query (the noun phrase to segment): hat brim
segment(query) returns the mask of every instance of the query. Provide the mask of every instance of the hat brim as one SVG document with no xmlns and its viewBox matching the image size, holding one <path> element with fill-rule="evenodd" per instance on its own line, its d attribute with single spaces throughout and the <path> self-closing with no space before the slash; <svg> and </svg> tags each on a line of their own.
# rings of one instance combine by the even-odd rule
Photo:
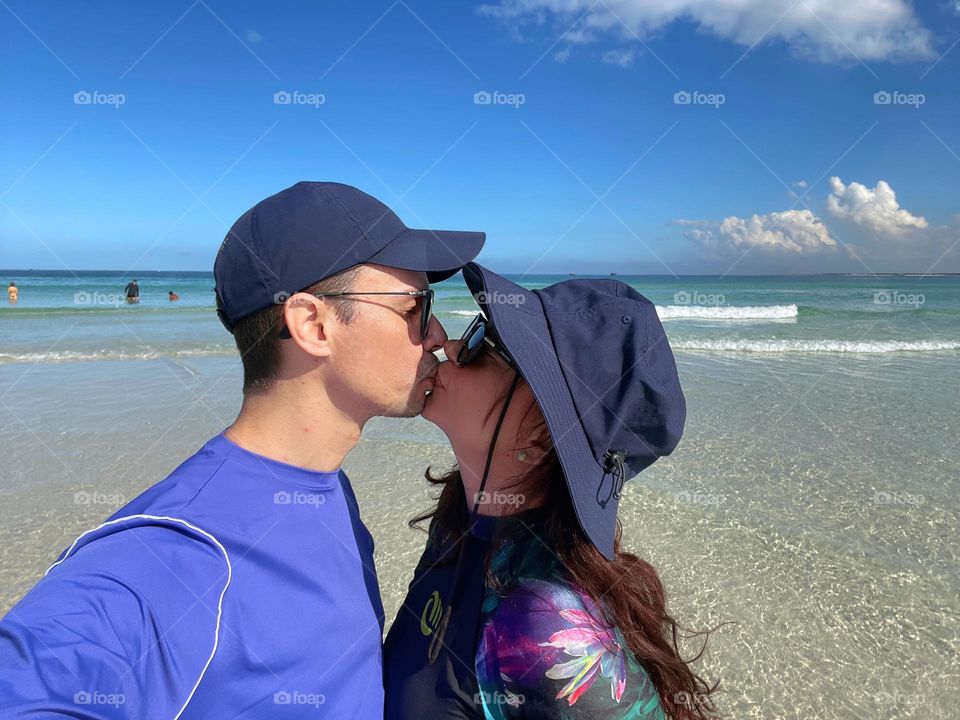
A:
<svg viewBox="0 0 960 720">
<path fill-rule="evenodd" d="M 430 283 L 437 282 L 448 278 L 459 272 L 464 265 L 472 260 L 478 255 L 484 244 L 486 236 L 485 232 L 408 229 L 396 237 L 365 262 L 401 269 L 425 272 Z"/>
<path fill-rule="evenodd" d="M 556 450 L 579 523 L 596 548 L 609 560 L 615 560 L 614 543 L 619 499 L 612 495 L 602 506 L 597 498 L 603 484 L 603 497 L 608 496 L 612 480 L 594 456 L 584 432 L 555 350 L 540 295 L 518 285 L 475 263 L 470 263 L 463 268 L 464 277 L 469 288 L 493 326 L 503 345 L 514 359 L 521 374 L 529 386 L 545 420 Z"/>
</svg>

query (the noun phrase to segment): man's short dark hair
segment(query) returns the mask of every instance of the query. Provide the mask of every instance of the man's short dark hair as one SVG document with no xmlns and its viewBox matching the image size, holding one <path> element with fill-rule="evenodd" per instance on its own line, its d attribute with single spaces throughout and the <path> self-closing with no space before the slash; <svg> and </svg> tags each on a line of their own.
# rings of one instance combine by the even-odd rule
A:
<svg viewBox="0 0 960 720">
<path fill-rule="evenodd" d="M 239 320 L 235 325 L 233 335 L 241 356 L 244 372 L 243 391 L 244 395 L 264 392 L 270 389 L 278 377 L 282 361 L 280 333 L 283 319 L 283 303 L 276 303 Z M 305 289 L 306 293 L 337 292 L 346 292 L 352 289 L 363 265 L 357 265 L 318 282 Z M 324 301 L 331 303 L 337 318 L 343 323 L 349 323 L 355 311 L 355 304 L 335 298 L 329 298 Z"/>
</svg>

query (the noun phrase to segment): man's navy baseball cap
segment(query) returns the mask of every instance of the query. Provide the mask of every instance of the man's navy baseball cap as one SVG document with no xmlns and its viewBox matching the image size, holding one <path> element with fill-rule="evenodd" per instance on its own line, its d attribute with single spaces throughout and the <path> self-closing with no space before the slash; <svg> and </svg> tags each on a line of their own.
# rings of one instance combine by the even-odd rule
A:
<svg viewBox="0 0 960 720">
<path fill-rule="evenodd" d="M 352 186 L 338 183 L 302 181 L 260 202 L 241 216 L 230 229 L 217 254 L 214 266 L 218 317 L 230 332 L 240 319 L 279 302 L 319 281 L 362 263 L 372 263 L 401 269 L 425 272 L 430 283 L 451 277 L 479 253 L 486 239 L 483 232 L 410 229 L 384 203 Z"/>
<path fill-rule="evenodd" d="M 528 290 L 473 262 L 462 268 L 466 283 L 529 387 L 542 412 L 555 447 L 579 523 L 594 545 L 610 560 L 615 560 L 614 545 L 618 507 L 623 483 L 660 458 L 671 453 L 681 439 L 686 417 L 686 406 L 672 351 L 653 303 L 624 282 L 608 279 L 578 279 L 565 281 L 540 289 Z"/>
</svg>

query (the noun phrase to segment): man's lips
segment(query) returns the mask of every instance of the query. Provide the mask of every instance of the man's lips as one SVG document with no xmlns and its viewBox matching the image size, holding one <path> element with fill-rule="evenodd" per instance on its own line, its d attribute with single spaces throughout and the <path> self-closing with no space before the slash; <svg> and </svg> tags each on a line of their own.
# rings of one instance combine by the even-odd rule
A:
<svg viewBox="0 0 960 720">
<path fill-rule="evenodd" d="M 445 384 L 443 380 L 441 371 L 443 368 L 444 363 L 440 363 L 437 368 L 434 378 L 435 382 L 435 386 L 445 390 L 446 388 Z"/>
</svg>

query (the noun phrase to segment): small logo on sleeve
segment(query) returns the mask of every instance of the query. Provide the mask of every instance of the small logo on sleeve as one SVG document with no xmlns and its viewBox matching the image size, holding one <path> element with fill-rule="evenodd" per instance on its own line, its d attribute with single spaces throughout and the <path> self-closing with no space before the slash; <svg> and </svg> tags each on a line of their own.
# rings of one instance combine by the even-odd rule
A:
<svg viewBox="0 0 960 720">
<path fill-rule="evenodd" d="M 428 599 L 421 614 L 420 621 L 420 630 L 424 636 L 428 636 L 432 635 L 440 620 L 442 612 L 442 604 L 438 590 L 434 591 Z"/>
</svg>

